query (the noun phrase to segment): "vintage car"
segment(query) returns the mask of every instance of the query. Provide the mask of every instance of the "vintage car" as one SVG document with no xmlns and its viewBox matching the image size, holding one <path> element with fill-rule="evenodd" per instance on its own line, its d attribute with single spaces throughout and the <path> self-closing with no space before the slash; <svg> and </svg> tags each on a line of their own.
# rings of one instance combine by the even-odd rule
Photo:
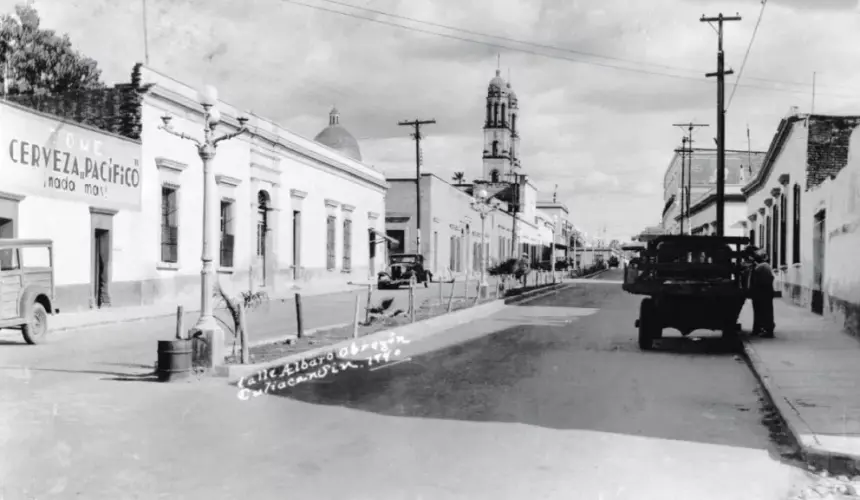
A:
<svg viewBox="0 0 860 500">
<path fill-rule="evenodd" d="M 608 264 L 610 268 L 615 268 L 619 267 L 619 260 L 617 256 L 613 255 L 608 259 Z"/>
<path fill-rule="evenodd" d="M 378 273 L 378 289 L 397 288 L 404 284 L 408 285 L 413 277 L 416 283 L 423 283 L 426 288 L 432 279 L 432 273 L 424 268 L 424 259 L 422 255 L 416 254 L 397 254 L 391 255 L 388 270 Z"/>
<path fill-rule="evenodd" d="M 0 243 L 0 328 L 12 328 L 21 330 L 25 341 L 29 344 L 37 344 L 45 341 L 48 333 L 48 316 L 56 312 L 52 307 L 54 300 L 54 282 L 52 240 L 12 239 L 1 238 Z"/>
</svg>

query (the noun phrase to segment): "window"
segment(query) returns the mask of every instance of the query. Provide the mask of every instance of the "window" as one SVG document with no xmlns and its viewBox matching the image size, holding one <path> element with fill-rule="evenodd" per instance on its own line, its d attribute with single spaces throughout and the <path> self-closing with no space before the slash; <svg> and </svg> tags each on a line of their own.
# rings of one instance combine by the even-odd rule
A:
<svg viewBox="0 0 860 500">
<path fill-rule="evenodd" d="M 775 267 L 778 266 L 779 258 L 779 238 L 778 230 L 779 232 L 780 210 L 776 199 L 773 208 L 771 223 L 772 227 L 770 249 L 770 264 Z"/>
<path fill-rule="evenodd" d="M 259 257 L 266 257 L 266 241 L 268 229 L 269 196 L 267 192 L 260 190 L 258 194 L 257 227 L 256 240 L 257 249 L 255 254 Z"/>
<path fill-rule="evenodd" d="M 232 214 L 233 202 L 222 200 L 220 206 L 220 266 L 227 268 L 233 267 L 234 237 L 232 233 Z"/>
<path fill-rule="evenodd" d="M 18 270 L 17 252 L 15 248 L 10 248 L 6 249 L 0 250 L 0 271 Z"/>
<path fill-rule="evenodd" d="M 506 106 L 503 102 L 501 105 L 501 123 L 502 127 L 508 126 L 507 125 L 506 108 Z"/>
<path fill-rule="evenodd" d="M 779 238 L 780 244 L 779 257 L 780 261 L 778 265 L 783 266 L 787 264 L 787 259 L 786 255 L 787 251 L 787 221 L 788 217 L 787 208 L 787 194 L 785 194 L 780 197 L 780 230 Z"/>
<path fill-rule="evenodd" d="M 390 238 L 394 239 L 397 243 L 391 242 L 387 244 L 391 254 L 401 253 L 405 252 L 405 230 L 386 230 L 386 235 Z"/>
<path fill-rule="evenodd" d="M 494 106 L 494 115 L 493 126 L 497 126 L 499 122 L 499 103 L 495 103 Z"/>
<path fill-rule="evenodd" d="M 752 245 L 755 245 L 756 241 L 756 231 L 754 228 L 750 230 L 750 232 L 749 237 L 751 246 Z"/>
<path fill-rule="evenodd" d="M 161 241 L 161 261 L 167 263 L 178 263 L 178 189 L 173 187 L 162 186 Z"/>
<path fill-rule="evenodd" d="M 491 171 L 491 177 L 490 181 L 493 183 L 496 183 L 500 182 L 500 178 L 499 171 L 495 169 Z"/>
<path fill-rule="evenodd" d="M 494 140 L 492 144 L 492 156 L 495 157 L 498 155 L 499 140 Z"/>
<path fill-rule="evenodd" d="M 792 242 L 793 248 L 793 263 L 801 263 L 800 248 L 800 202 L 801 190 L 799 184 L 795 184 L 793 188 L 793 238 Z"/>
<path fill-rule="evenodd" d="M 772 255 L 771 254 L 771 238 L 772 230 L 771 217 L 767 215 L 766 219 L 765 226 L 766 235 L 765 235 L 763 248 L 768 256 Z"/>
<path fill-rule="evenodd" d="M 343 224 L 343 271 L 351 271 L 351 246 L 352 238 L 351 227 L 352 221 L 349 219 L 344 219 Z"/>
<path fill-rule="evenodd" d="M 336 250 L 335 246 L 336 232 L 336 216 L 327 216 L 327 234 L 326 239 L 327 261 L 327 270 L 334 270 L 336 266 Z"/>
<path fill-rule="evenodd" d="M 456 237 L 452 235 L 449 241 L 449 267 L 453 273 L 457 271 L 457 263 L 456 259 L 457 251 L 457 246 Z"/>
</svg>

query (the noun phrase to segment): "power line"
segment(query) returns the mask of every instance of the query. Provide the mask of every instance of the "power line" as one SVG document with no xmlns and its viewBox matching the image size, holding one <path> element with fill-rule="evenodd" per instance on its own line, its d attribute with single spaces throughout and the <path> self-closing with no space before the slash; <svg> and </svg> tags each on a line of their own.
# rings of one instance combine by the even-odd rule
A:
<svg viewBox="0 0 860 500">
<path fill-rule="evenodd" d="M 702 82 L 707 81 L 696 77 L 622 66 L 606 63 L 558 56 L 521 48 L 417 28 L 379 19 L 361 16 L 353 13 L 300 2 L 295 0 L 281 0 L 288 3 L 357 19 L 450 39 L 521 52 L 548 58 L 564 60 L 636 73 Z M 490 38 L 538 48 L 627 63 L 686 72 L 701 72 L 693 69 L 654 63 L 641 62 L 623 58 L 608 56 L 550 45 L 520 40 L 456 27 L 358 6 L 334 0 L 318 0 L 325 2 L 370 13 L 472 35 Z M 771 91 L 807 95 L 809 90 L 784 89 L 743 84 L 742 87 Z M 786 81 L 756 77 L 748 77 L 746 79 L 778 84 L 809 87 L 810 83 Z M 830 94 L 830 96 L 855 100 L 858 96 Z"/>
<path fill-rule="evenodd" d="M 750 41 L 745 53 L 738 75 L 736 79 L 726 107 L 726 111 L 729 109 L 741 78 L 757 33 L 759 27 L 762 20 L 765 8 L 767 4 L 767 0 L 762 0 L 760 13 L 752 34 Z"/>
</svg>

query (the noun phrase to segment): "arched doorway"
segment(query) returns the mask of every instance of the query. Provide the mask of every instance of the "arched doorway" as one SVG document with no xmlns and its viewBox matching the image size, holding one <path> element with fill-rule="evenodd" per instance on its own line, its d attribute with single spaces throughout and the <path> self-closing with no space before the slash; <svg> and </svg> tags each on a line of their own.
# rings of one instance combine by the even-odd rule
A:
<svg viewBox="0 0 860 500">
<path fill-rule="evenodd" d="M 255 266 L 258 270 L 256 274 L 257 278 L 257 286 L 264 287 L 267 285 L 267 257 L 269 253 L 270 240 L 269 213 L 271 209 L 271 199 L 267 191 L 261 190 L 257 194 L 256 231 L 256 249 Z"/>
</svg>

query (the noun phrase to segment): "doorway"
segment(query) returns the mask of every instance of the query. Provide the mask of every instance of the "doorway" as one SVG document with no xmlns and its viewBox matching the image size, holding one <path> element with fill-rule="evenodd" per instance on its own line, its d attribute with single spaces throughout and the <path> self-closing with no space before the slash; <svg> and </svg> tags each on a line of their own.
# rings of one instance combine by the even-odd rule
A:
<svg viewBox="0 0 860 500">
<path fill-rule="evenodd" d="M 292 240 L 293 244 L 292 251 L 293 280 L 298 280 L 300 275 L 301 259 L 301 211 L 294 210 L 292 220 Z"/>
<path fill-rule="evenodd" d="M 825 263 L 826 212 L 823 210 L 814 215 L 813 238 L 813 285 L 811 301 L 811 309 L 813 313 L 822 315 L 824 310 L 824 297 L 823 290 Z"/>
<path fill-rule="evenodd" d="M 263 190 L 259 190 L 257 200 L 256 242 L 256 254 L 254 263 L 257 270 L 256 277 L 257 277 L 256 286 L 260 288 L 265 288 L 267 284 L 267 259 L 269 252 L 270 231 L 268 218 L 270 209 L 270 198 L 268 193 Z"/>
<path fill-rule="evenodd" d="M 110 259 L 110 231 L 103 229 L 94 229 L 93 240 L 94 255 L 92 283 L 93 283 L 93 295 L 95 307 L 99 308 L 110 305 L 110 295 L 109 291 L 110 285 L 109 267 Z"/>
<path fill-rule="evenodd" d="M 12 219 L 0 217 L 0 238 L 14 238 L 14 222 Z"/>
<path fill-rule="evenodd" d="M 373 229 L 368 229 L 369 253 L 369 276 L 374 277 L 376 276 L 375 266 L 376 254 L 376 248 L 377 244 L 375 235 Z"/>
</svg>

